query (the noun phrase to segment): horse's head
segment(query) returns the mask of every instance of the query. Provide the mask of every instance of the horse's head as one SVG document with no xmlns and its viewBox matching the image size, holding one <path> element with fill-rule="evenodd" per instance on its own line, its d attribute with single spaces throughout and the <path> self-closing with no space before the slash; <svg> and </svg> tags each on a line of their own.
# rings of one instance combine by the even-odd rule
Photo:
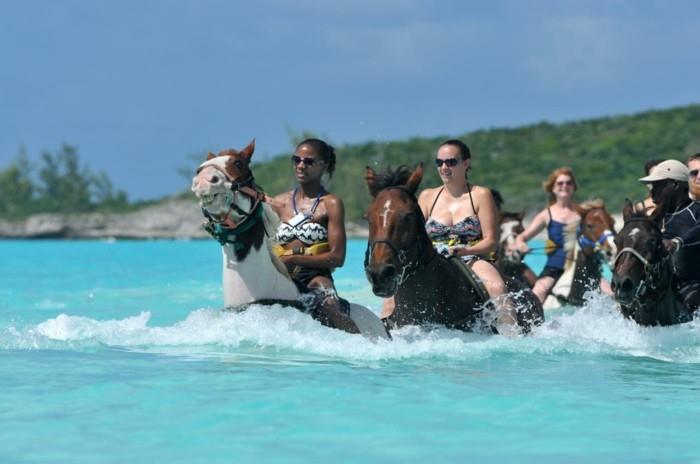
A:
<svg viewBox="0 0 700 464">
<path fill-rule="evenodd" d="M 218 222 L 236 225 L 248 216 L 259 200 L 254 187 L 254 182 L 250 167 L 250 160 L 254 151 L 255 143 L 254 140 L 240 152 L 233 149 L 223 150 L 217 155 L 209 153 L 206 161 L 200 165 L 193 180 L 191 189 L 199 199 L 201 207 L 208 217 Z"/>
<path fill-rule="evenodd" d="M 617 247 L 615 243 L 615 223 L 614 219 L 607 210 L 602 200 L 595 200 L 586 202 L 581 205 L 581 219 L 577 233 L 577 238 L 582 250 L 584 254 L 590 256 L 596 253 L 600 253 L 612 266 L 612 261 L 617 252 Z"/>
<path fill-rule="evenodd" d="M 521 261 L 522 257 L 519 253 L 510 251 L 514 248 L 510 245 L 514 243 L 517 236 L 524 231 L 523 220 L 525 216 L 525 211 L 519 212 L 502 212 L 500 215 L 500 240 L 499 251 L 502 253 L 503 259 L 516 263 Z"/>
<path fill-rule="evenodd" d="M 663 248 L 661 238 L 661 232 L 655 221 L 647 216 L 645 212 L 636 212 L 631 202 L 627 201 L 623 210 L 624 225 L 615 238 L 616 245 L 619 250 L 614 258 L 613 271 L 613 278 L 611 284 L 616 299 L 623 305 L 630 305 L 638 295 L 646 278 L 654 272 L 654 266 L 659 260 L 663 254 Z"/>
<path fill-rule="evenodd" d="M 426 250 L 432 251 L 432 246 L 425 232 L 425 220 L 416 200 L 415 193 L 422 179 L 423 167 L 422 162 L 412 172 L 404 166 L 379 174 L 369 167 L 366 168 L 366 182 L 373 199 L 366 213 L 369 227 L 368 245 L 365 258 L 365 272 L 375 295 L 382 297 L 388 297 L 394 295 L 401 284 L 414 273 Z"/>
</svg>

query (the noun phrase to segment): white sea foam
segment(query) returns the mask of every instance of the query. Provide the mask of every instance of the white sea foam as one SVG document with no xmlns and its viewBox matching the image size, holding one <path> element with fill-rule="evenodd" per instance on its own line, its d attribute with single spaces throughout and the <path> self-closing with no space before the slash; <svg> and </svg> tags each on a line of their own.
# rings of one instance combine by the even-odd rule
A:
<svg viewBox="0 0 700 464">
<path fill-rule="evenodd" d="M 500 354 L 547 355 L 583 353 L 597 355 L 647 357 L 670 362 L 700 363 L 700 322 L 694 321 L 680 326 L 644 328 L 621 316 L 612 300 L 594 292 L 584 307 L 576 309 L 570 308 L 547 313 L 547 322 L 528 336 L 513 338 L 465 333 L 440 327 L 428 328 L 406 327 L 393 333 L 393 341 L 370 342 L 362 337 L 327 328 L 311 318 L 293 309 L 277 305 L 270 307 L 253 306 L 241 314 L 211 309 L 200 309 L 192 312 L 183 320 L 169 326 L 149 326 L 151 315 L 148 311 L 125 319 L 101 320 L 64 314 L 23 330 L 11 327 L 0 332 L 0 345 L 9 348 L 51 348 L 107 345 L 147 351 L 184 353 L 193 356 L 221 355 L 262 349 L 344 359 L 348 361 L 370 361 L 432 357 L 468 360 L 477 360 Z"/>
</svg>

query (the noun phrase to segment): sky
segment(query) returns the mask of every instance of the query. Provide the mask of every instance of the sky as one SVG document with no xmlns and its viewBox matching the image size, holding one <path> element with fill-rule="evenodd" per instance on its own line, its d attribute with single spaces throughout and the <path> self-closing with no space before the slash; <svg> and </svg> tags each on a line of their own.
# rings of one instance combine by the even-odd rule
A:
<svg viewBox="0 0 700 464">
<path fill-rule="evenodd" d="M 154 198 L 186 189 L 190 182 L 177 172 L 178 167 L 193 165 L 192 156 L 226 148 L 242 148 L 255 136 L 257 161 L 293 151 L 289 135 L 310 131 L 336 144 L 403 139 L 415 136 L 450 136 L 493 127 L 511 127 L 543 121 L 560 122 L 700 103 L 700 3 L 692 1 L 569 1 L 491 0 L 487 1 L 337 0 L 330 1 L 100 0 L 0 0 L 0 170 L 16 157 L 22 146 L 33 160 L 44 151 L 56 152 L 64 142 L 76 146 L 81 159 L 93 171 L 105 171 L 117 188 L 127 191 L 131 199 Z"/>
</svg>

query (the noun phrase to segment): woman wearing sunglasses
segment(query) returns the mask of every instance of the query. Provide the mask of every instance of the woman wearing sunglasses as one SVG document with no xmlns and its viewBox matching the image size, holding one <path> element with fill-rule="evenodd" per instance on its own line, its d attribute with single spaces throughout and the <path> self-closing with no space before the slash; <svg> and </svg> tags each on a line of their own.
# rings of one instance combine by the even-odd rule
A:
<svg viewBox="0 0 700 464">
<path fill-rule="evenodd" d="M 325 189 L 321 181 L 325 173 L 330 179 L 335 168 L 336 156 L 333 147 L 321 140 L 312 138 L 300 142 L 291 158 L 293 170 L 298 186 L 292 190 L 278 195 L 268 201 L 281 219 L 275 239 L 281 245 L 276 251 L 301 293 L 313 295 L 313 316 L 325 325 L 354 333 L 360 332 L 348 315 L 344 300 L 339 300 L 332 278 L 332 270 L 343 265 L 346 253 L 346 236 L 344 224 L 344 206 L 342 200 Z"/>
<path fill-rule="evenodd" d="M 543 302 L 557 281 L 564 272 L 567 256 L 565 244 L 566 236 L 565 232 L 578 224 L 581 218 L 577 210 L 577 206 L 574 200 L 574 194 L 577 189 L 576 181 L 572 170 L 566 167 L 561 167 L 554 170 L 543 184 L 543 189 L 549 194 L 549 206 L 538 213 L 524 231 L 516 237 L 512 251 L 517 251 L 524 255 L 531 251 L 526 242 L 546 228 L 548 237 L 545 247 L 547 261 L 533 288 L 535 295 Z"/>
<path fill-rule="evenodd" d="M 505 298 L 506 288 L 502 276 L 492 263 L 498 243 L 498 213 L 491 190 L 485 187 L 473 185 L 468 181 L 468 175 L 471 165 L 471 154 L 468 146 L 461 141 L 453 139 L 443 142 L 438 148 L 435 160 L 435 164 L 442 182 L 441 186 L 424 190 L 420 195 L 418 201 L 426 221 L 426 230 L 440 254 L 458 256 L 478 276 L 495 305 L 497 312 L 499 332 L 516 324 L 515 315 Z"/>
</svg>

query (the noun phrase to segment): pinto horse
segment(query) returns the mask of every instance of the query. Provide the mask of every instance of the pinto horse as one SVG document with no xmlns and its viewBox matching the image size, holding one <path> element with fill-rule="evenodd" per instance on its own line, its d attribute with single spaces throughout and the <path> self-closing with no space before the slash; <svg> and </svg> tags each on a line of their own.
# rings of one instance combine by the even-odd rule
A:
<svg viewBox="0 0 700 464">
<path fill-rule="evenodd" d="M 439 324 L 463 330 L 472 330 L 484 324 L 496 331 L 483 315 L 482 310 L 488 299 L 488 294 L 472 271 L 456 257 L 446 258 L 436 252 L 425 230 L 425 220 L 414 194 L 422 180 L 423 168 L 421 163 L 412 173 L 405 166 L 379 175 L 372 168 L 366 167 L 366 181 L 373 199 L 366 214 L 369 225 L 369 236 L 365 259 L 366 274 L 375 295 L 382 297 L 395 296 L 395 308 L 387 323 L 398 327 L 411 324 Z M 516 304 L 517 321 L 521 331 L 526 332 L 544 320 L 541 306 L 530 290 L 524 290 L 518 294 L 511 295 L 511 301 Z"/>
<path fill-rule="evenodd" d="M 524 262 L 520 253 L 510 251 L 512 246 L 517 236 L 524 231 L 523 219 L 525 215 L 524 211 L 520 212 L 500 212 L 500 238 L 496 261 L 495 265 L 505 277 L 517 280 L 527 287 L 532 288 L 537 280 L 537 276 L 528 265 Z"/>
<path fill-rule="evenodd" d="M 207 160 L 198 169 L 192 184 L 192 190 L 199 199 L 203 213 L 208 221 L 204 228 L 222 245 L 224 303 L 226 308 L 243 309 L 251 304 L 282 304 L 317 314 L 316 308 L 307 308 L 303 303 L 308 299 L 302 298 L 285 268 L 272 251 L 272 245 L 268 237 L 274 235 L 280 219 L 265 201 L 265 195 L 255 181 L 249 164 L 254 150 L 254 140 L 240 152 L 232 149 L 222 151 L 217 155 L 209 153 Z M 349 315 L 361 333 L 370 338 L 388 338 L 388 334 L 380 319 L 373 313 L 360 305 L 349 303 Z"/>
<path fill-rule="evenodd" d="M 635 211 L 633 204 L 627 200 L 623 211 L 624 225 L 617 235 L 616 242 L 619 250 L 614 259 L 612 286 L 614 294 L 623 315 L 644 326 L 671 325 L 688 321 L 691 317 L 673 291 L 673 272 L 671 260 L 662 243 L 662 233 L 655 217 L 656 213 L 650 217 L 643 211 Z"/>
</svg>

